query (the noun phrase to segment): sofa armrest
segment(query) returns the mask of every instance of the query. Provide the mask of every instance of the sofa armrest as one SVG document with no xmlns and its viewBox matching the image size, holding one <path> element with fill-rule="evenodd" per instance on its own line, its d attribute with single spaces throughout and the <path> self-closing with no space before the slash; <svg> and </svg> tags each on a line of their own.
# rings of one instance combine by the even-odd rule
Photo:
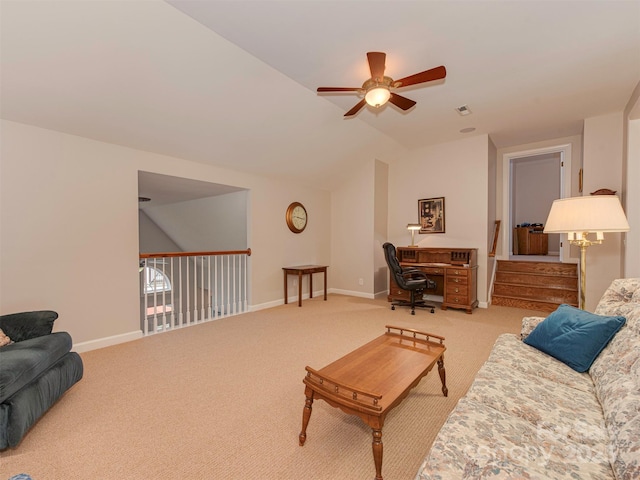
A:
<svg viewBox="0 0 640 480">
<path fill-rule="evenodd" d="M 523 341 L 535 328 L 535 327 L 545 319 L 545 317 L 530 316 L 528 317 L 523 317 L 522 321 L 520 337 Z"/>
<path fill-rule="evenodd" d="M 54 322 L 59 317 L 55 311 L 45 310 L 41 311 L 24 312 L 5 315 L 0 316 L 0 328 L 12 341 L 18 342 L 45 335 L 51 334 Z"/>
</svg>

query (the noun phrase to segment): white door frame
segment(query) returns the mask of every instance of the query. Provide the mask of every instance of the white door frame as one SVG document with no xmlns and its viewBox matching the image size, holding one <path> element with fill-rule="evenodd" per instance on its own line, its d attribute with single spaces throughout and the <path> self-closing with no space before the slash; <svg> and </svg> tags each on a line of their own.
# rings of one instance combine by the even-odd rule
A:
<svg viewBox="0 0 640 480">
<path fill-rule="evenodd" d="M 555 153 L 560 153 L 561 159 L 560 186 L 560 198 L 571 197 L 571 163 L 572 155 L 571 144 L 562 144 L 560 145 L 503 154 L 502 165 L 502 186 L 503 190 L 502 195 L 502 216 L 505 227 L 505 235 L 502 236 L 502 252 L 498 259 L 505 260 L 509 260 L 511 251 L 510 246 L 512 241 L 513 229 L 513 225 L 511 225 L 512 214 L 511 207 L 513 202 L 512 195 L 512 187 L 513 177 L 512 160 L 520 158 Z M 570 258 L 569 242 L 566 241 L 566 234 L 560 234 L 561 247 L 560 250 L 560 262 L 566 262 L 571 261 Z"/>
</svg>

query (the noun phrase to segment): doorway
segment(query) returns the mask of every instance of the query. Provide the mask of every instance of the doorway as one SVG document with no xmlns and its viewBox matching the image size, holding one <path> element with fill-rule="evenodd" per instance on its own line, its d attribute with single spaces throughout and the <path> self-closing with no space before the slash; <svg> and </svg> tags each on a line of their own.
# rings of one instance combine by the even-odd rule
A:
<svg viewBox="0 0 640 480">
<path fill-rule="evenodd" d="M 503 214 L 506 230 L 502 238 L 502 259 L 508 260 L 541 261 L 562 261 L 569 258 L 569 244 L 558 234 L 548 235 L 548 255 L 514 255 L 514 244 L 517 240 L 514 235 L 514 228 L 520 226 L 527 227 L 545 223 L 553 200 L 570 196 L 571 188 L 571 144 L 503 154 L 503 200 Z"/>
</svg>

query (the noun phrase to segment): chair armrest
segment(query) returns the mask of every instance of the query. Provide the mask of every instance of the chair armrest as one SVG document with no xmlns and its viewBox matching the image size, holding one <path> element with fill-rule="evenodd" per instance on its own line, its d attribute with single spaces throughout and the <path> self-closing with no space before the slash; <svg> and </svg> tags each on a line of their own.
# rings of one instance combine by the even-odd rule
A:
<svg viewBox="0 0 640 480">
<path fill-rule="evenodd" d="M 42 311 L 24 312 L 5 315 L 0 316 L 0 329 L 15 342 L 18 342 L 42 336 L 51 334 L 54 322 L 58 318 L 58 314 L 54 311 L 46 310 Z"/>
<path fill-rule="evenodd" d="M 403 275 L 413 279 L 419 278 L 420 279 L 424 279 L 426 282 L 425 289 L 433 289 L 437 288 L 436 282 L 432 280 L 428 277 L 426 273 L 419 269 L 414 267 L 408 267 L 403 269 L 402 273 Z"/>
</svg>

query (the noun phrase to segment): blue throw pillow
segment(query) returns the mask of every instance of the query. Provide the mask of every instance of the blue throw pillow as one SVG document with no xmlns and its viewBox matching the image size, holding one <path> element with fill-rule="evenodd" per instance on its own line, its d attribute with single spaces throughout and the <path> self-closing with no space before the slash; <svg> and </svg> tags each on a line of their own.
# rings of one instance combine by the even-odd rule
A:
<svg viewBox="0 0 640 480">
<path fill-rule="evenodd" d="M 578 372 L 584 372 L 588 370 L 593 362 L 626 321 L 625 317 L 619 316 L 601 316 L 568 305 L 562 304 L 544 320 L 524 339 L 525 343 L 563 362 Z"/>
</svg>

